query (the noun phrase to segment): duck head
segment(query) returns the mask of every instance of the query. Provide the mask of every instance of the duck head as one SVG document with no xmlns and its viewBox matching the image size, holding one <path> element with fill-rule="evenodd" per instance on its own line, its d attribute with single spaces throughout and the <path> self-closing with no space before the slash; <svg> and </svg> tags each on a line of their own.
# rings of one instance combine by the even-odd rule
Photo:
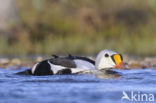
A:
<svg viewBox="0 0 156 103">
<path fill-rule="evenodd" d="M 108 49 L 104 49 L 106 50 L 103 50 L 97 55 L 95 65 L 96 69 L 101 70 L 101 69 L 116 68 L 118 69 L 123 68 L 123 60 L 122 55 L 117 53 L 114 51 Z"/>
</svg>

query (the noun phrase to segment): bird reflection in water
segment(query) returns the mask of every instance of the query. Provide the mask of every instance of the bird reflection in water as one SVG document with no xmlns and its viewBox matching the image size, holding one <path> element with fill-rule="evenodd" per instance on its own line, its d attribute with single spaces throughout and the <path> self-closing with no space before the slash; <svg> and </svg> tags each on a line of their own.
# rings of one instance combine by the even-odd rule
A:
<svg viewBox="0 0 156 103">
<path fill-rule="evenodd" d="M 98 73 L 95 73 L 95 74 L 97 78 L 110 79 L 115 79 L 113 78 L 117 79 L 121 77 L 122 75 L 120 73 L 110 69 L 108 70 L 101 70 L 96 72 Z"/>
</svg>

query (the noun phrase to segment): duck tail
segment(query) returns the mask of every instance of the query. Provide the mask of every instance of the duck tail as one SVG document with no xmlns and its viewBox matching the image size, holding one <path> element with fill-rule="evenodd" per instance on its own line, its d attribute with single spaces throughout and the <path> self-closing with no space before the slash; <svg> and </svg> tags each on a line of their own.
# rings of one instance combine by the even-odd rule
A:
<svg viewBox="0 0 156 103">
<path fill-rule="evenodd" d="M 16 73 L 16 75 L 32 75 L 31 69 L 27 69 L 27 70 Z"/>
</svg>

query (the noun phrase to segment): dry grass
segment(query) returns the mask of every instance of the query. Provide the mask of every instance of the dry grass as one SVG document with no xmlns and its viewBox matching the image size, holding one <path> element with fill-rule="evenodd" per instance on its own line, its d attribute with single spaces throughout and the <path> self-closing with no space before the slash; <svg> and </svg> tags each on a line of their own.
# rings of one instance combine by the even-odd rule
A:
<svg viewBox="0 0 156 103">
<path fill-rule="evenodd" d="M 126 1 L 120 0 L 116 1 L 112 0 L 100 0 L 96 1 L 88 0 L 80 0 L 76 1 L 68 0 L 38 0 L 26 1 L 17 0 L 17 5 L 21 19 L 22 27 L 12 29 L 13 33 L 15 34 L 13 38 L 8 39 L 8 37 L 1 36 L 0 41 L 0 54 L 30 54 L 34 53 L 41 54 L 45 54 L 49 55 L 53 53 L 60 54 L 65 54 L 69 53 L 78 54 L 90 54 L 92 55 L 98 53 L 102 49 L 113 49 L 120 52 L 129 54 L 146 55 L 156 55 L 156 28 L 155 30 L 156 24 L 155 25 L 156 19 L 156 4 L 154 0 L 124 0 Z M 10 44 L 10 40 L 13 41 Z"/>
</svg>

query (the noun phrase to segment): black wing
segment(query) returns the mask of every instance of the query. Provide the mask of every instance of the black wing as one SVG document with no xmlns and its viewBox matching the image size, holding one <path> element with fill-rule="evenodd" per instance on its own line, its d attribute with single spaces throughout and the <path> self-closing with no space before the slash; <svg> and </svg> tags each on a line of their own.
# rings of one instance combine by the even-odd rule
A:
<svg viewBox="0 0 156 103">
<path fill-rule="evenodd" d="M 74 61 L 70 59 L 66 58 L 51 58 L 53 59 L 49 59 L 49 62 L 55 65 L 57 65 L 69 68 L 76 68 L 76 65 Z"/>
<path fill-rule="evenodd" d="M 89 58 L 82 56 L 73 56 L 70 54 L 69 53 L 68 57 L 65 58 L 72 59 L 78 59 L 90 62 L 91 63 L 94 65 L 95 65 L 95 61 Z"/>
</svg>

